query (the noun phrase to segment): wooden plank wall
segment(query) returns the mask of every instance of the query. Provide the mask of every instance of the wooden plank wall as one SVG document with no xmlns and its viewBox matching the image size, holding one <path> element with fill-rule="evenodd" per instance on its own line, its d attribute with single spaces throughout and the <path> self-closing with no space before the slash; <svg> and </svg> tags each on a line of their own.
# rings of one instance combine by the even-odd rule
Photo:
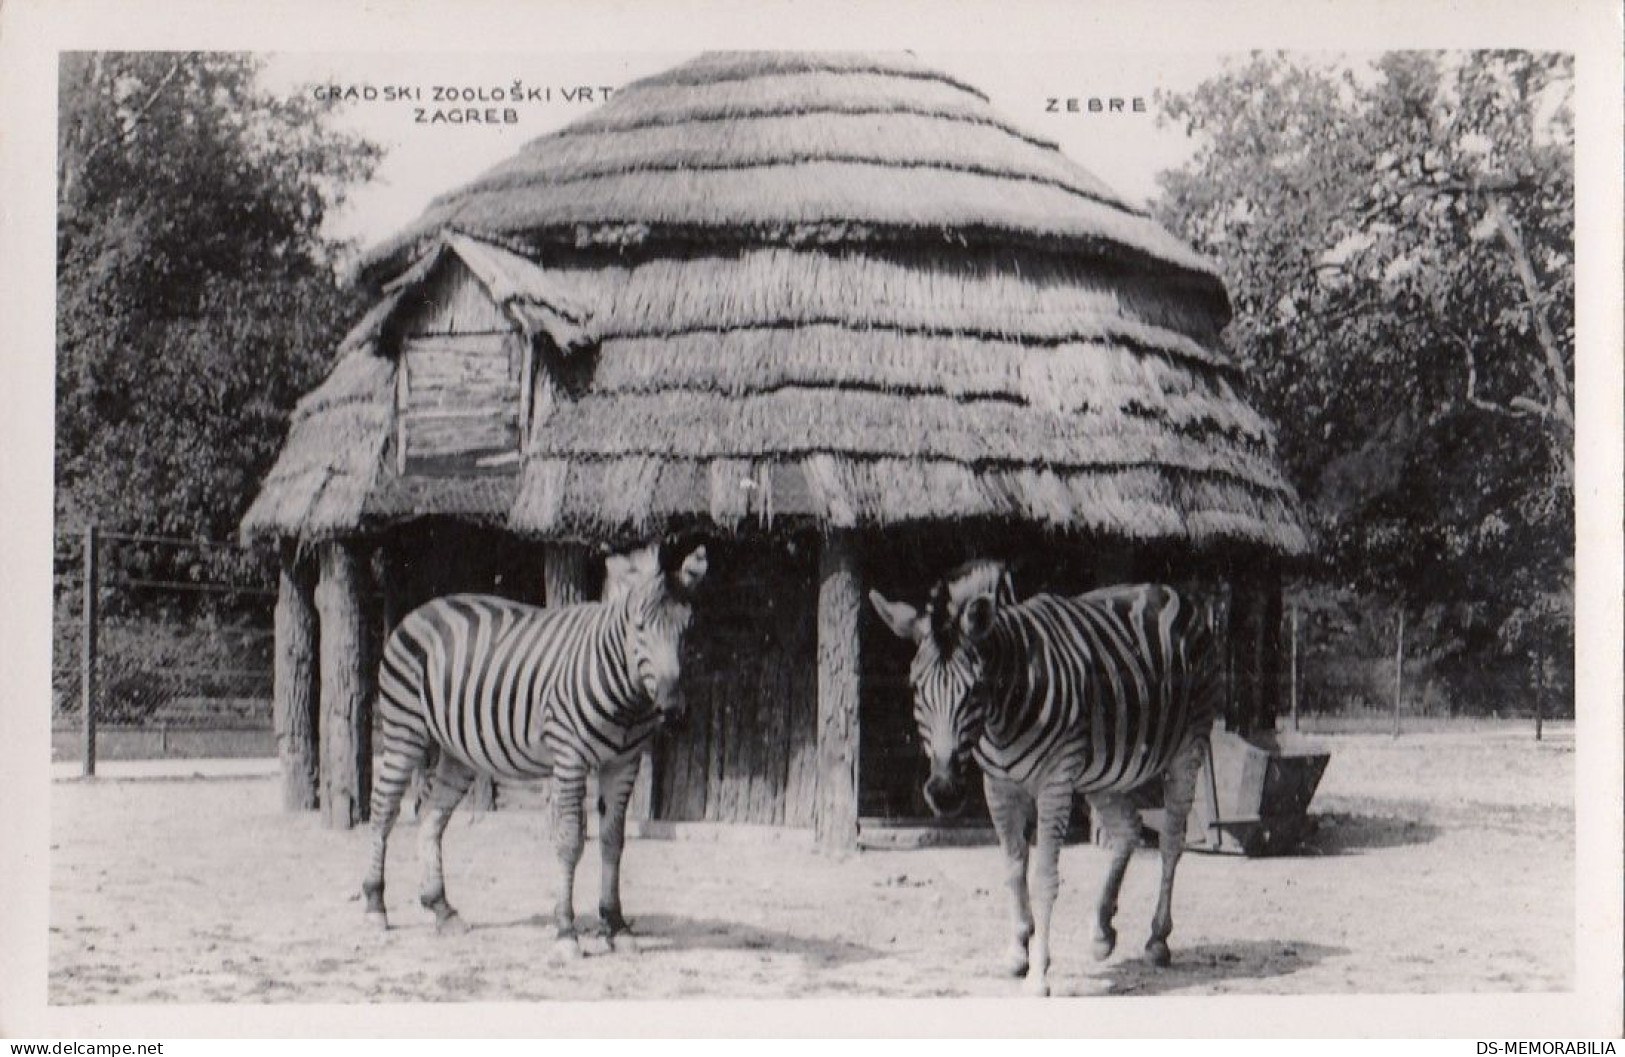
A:
<svg viewBox="0 0 1625 1057">
<path fill-rule="evenodd" d="M 782 546 L 718 546 L 684 665 L 689 714 L 682 730 L 659 741 L 656 772 L 661 785 L 657 817 L 677 821 L 747 822 L 809 828 L 812 822 L 816 714 L 815 569 L 809 547 L 793 553 Z"/>
<path fill-rule="evenodd" d="M 400 321 L 402 370 L 399 374 L 397 447 L 402 473 L 456 474 L 511 472 L 517 461 L 502 456 L 517 455 L 521 444 L 521 388 L 529 346 L 467 268 L 454 259 L 441 263 L 424 286 L 423 304 Z"/>
</svg>

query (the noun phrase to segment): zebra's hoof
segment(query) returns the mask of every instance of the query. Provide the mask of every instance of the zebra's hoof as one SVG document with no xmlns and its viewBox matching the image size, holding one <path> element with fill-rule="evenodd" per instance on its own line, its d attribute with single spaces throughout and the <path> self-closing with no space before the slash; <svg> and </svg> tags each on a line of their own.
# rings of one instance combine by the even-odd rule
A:
<svg viewBox="0 0 1625 1057">
<path fill-rule="evenodd" d="M 555 941 L 550 952 L 550 960 L 555 964 L 565 964 L 580 960 L 582 955 L 578 940 L 573 937 L 561 937 Z"/>
<path fill-rule="evenodd" d="M 1050 993 L 1047 976 L 1041 973 L 1031 973 L 1024 980 L 1022 990 L 1028 997 L 1048 997 Z"/>
<path fill-rule="evenodd" d="M 387 931 L 388 927 L 387 914 L 382 911 L 368 911 L 365 916 L 367 922 L 381 932 Z"/>
<path fill-rule="evenodd" d="M 1007 975 L 1018 979 L 1026 977 L 1029 967 L 1029 959 L 1026 950 L 1013 951 L 1007 956 L 1004 967 Z"/>
<path fill-rule="evenodd" d="M 1096 936 L 1092 943 L 1092 956 L 1097 961 L 1104 961 L 1114 952 L 1117 939 L 1116 930 L 1109 930 L 1102 935 Z"/>
<path fill-rule="evenodd" d="M 1160 939 L 1151 939 L 1146 946 L 1146 956 L 1148 961 L 1157 968 L 1164 968 L 1170 965 L 1171 961 L 1170 949 L 1165 941 Z"/>
<path fill-rule="evenodd" d="M 637 954 L 639 950 L 638 940 L 631 932 L 622 931 L 617 933 L 607 934 L 605 938 L 606 945 L 609 951 L 624 954 Z"/>
<path fill-rule="evenodd" d="M 436 925 L 437 933 L 444 936 L 465 934 L 470 931 L 470 927 L 455 910 L 437 920 Z"/>
</svg>

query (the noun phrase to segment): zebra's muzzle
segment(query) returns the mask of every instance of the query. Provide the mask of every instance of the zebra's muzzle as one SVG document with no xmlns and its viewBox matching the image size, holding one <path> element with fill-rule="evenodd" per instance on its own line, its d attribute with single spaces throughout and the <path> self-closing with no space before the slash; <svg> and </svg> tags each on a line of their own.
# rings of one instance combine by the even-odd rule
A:
<svg viewBox="0 0 1625 1057">
<path fill-rule="evenodd" d="M 662 732 L 675 732 L 682 728 L 686 715 L 686 700 L 678 694 L 658 702 L 656 708 L 658 730 Z"/>
<path fill-rule="evenodd" d="M 964 791 L 958 783 L 950 777 L 933 774 L 925 783 L 923 789 L 924 799 L 935 816 L 942 817 L 955 817 L 963 810 L 965 803 Z"/>
</svg>

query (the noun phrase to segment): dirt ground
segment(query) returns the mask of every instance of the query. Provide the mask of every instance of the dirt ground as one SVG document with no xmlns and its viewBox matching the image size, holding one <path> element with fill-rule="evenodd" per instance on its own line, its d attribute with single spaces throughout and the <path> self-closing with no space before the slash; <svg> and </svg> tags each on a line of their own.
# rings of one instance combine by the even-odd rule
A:
<svg viewBox="0 0 1625 1057">
<path fill-rule="evenodd" d="M 546 960 L 553 930 L 541 917 L 551 900 L 556 869 L 537 813 L 457 815 L 446 838 L 448 892 L 473 927 L 466 935 L 438 936 L 416 902 L 415 825 L 404 819 L 392 844 L 389 902 L 394 928 L 382 935 L 365 924 L 357 891 L 367 856 L 367 831 L 325 832 L 314 815 L 283 815 L 269 776 L 178 780 L 55 781 L 52 788 L 50 999 L 53 1003 L 468 1001 L 602 998 L 1016 995 L 1017 985 L 996 972 L 1008 918 L 997 853 L 987 846 L 820 856 L 796 833 L 771 842 L 632 841 L 623 867 L 626 910 L 641 938 L 638 953 L 605 953 L 601 941 L 586 942 L 587 958 L 559 968 Z M 1298 856 L 1256 860 L 1189 854 L 1181 865 L 1171 969 L 1155 970 L 1140 960 L 1157 879 L 1155 852 L 1138 852 L 1121 898 L 1119 952 L 1099 965 L 1088 958 L 1088 919 L 1106 852 L 1082 845 L 1064 851 L 1052 983 L 1060 994 L 1299 994 L 1553 991 L 1572 987 L 1574 899 L 1573 728 L 1555 730 L 1540 745 L 1521 727 L 1468 733 L 1325 736 L 1332 760 L 1313 806 L 1319 832 Z M 596 908 L 597 852 L 590 844 L 576 885 L 584 918 Z"/>
</svg>

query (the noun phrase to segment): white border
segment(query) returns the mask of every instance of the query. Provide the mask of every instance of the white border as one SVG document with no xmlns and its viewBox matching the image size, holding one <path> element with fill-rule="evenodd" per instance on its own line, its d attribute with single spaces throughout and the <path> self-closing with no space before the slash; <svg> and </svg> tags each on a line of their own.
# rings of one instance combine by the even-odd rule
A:
<svg viewBox="0 0 1625 1057">
<path fill-rule="evenodd" d="M 0 654 L 6 661 L 0 685 L 0 819 L 0 1036 L 216 1036 L 680 1034 L 889 1036 L 903 1034 L 1141 1036 L 1619 1036 L 1622 1020 L 1622 729 L 1622 395 L 1621 68 L 1620 11 L 1608 2 L 1158 3 L 946 2 L 600 3 L 210 3 L 13 1 L 0 10 L 0 437 Z M 1367 50 L 1505 46 L 1577 52 L 1578 479 L 1577 968 L 1575 993 L 1554 995 L 1154 998 L 1069 999 L 1044 1003 L 974 1000 L 618 1003 L 610 1021 L 604 1004 L 338 1006 L 46 1006 L 47 714 L 38 704 L 49 695 L 54 261 L 55 58 L 58 50 L 168 48 L 280 50 L 514 51 L 521 40 L 528 50 L 668 51 L 681 47 L 909 48 L 985 52 L 1131 50 L 1206 52 L 1256 48 Z"/>
</svg>

